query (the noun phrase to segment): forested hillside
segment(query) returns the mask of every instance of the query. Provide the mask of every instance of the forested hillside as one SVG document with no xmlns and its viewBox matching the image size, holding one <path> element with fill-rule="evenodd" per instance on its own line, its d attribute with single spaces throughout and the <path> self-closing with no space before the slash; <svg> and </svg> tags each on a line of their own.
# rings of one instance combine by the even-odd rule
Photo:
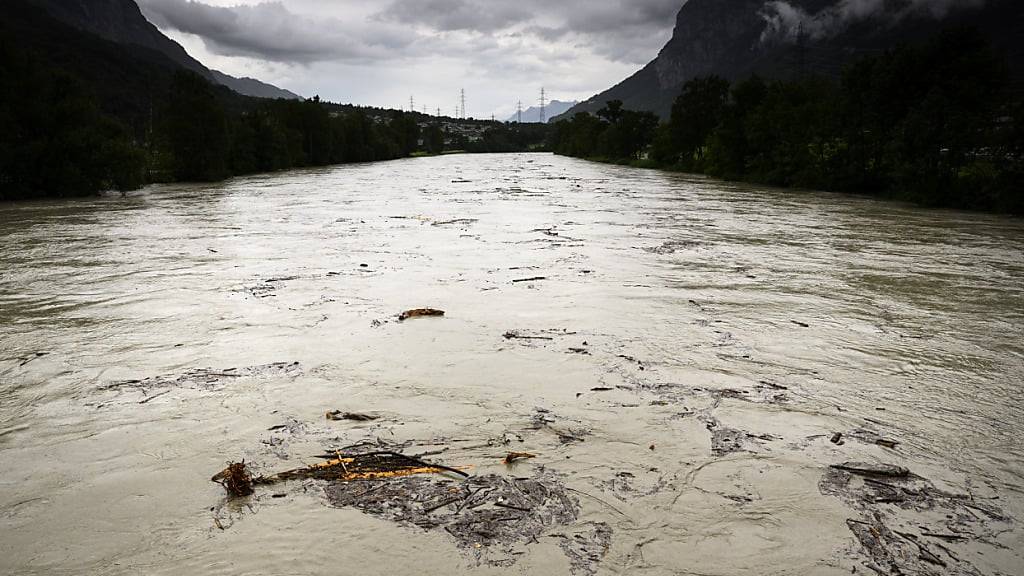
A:
<svg viewBox="0 0 1024 576">
<path fill-rule="evenodd" d="M 25 0 L 6 0 L 0 6 L 0 199 L 85 195 L 108 189 L 130 190 L 147 182 L 173 180 L 214 180 L 233 175 L 295 167 L 398 158 L 409 154 L 418 147 L 420 127 L 413 114 L 323 103 L 317 98 L 305 101 L 256 99 L 242 96 L 185 69 L 157 51 L 135 46 L 131 50 L 55 20 L 42 10 Z"/>
<path fill-rule="evenodd" d="M 883 2 L 850 2 L 835 0 L 799 0 L 777 1 L 755 0 L 689 0 L 681 4 L 672 37 L 653 61 L 629 78 L 571 109 L 563 119 L 581 111 L 596 112 L 609 100 L 622 100 L 626 109 L 652 111 L 667 121 L 674 101 L 685 81 L 714 74 L 734 83 L 755 74 L 766 79 L 790 80 L 807 74 L 838 80 L 846 63 L 896 47 L 899 43 L 918 43 L 951 26 L 968 26 L 979 30 L 1006 59 L 1012 78 L 1024 83 L 1024 4 L 1018 0 L 932 2 L 895 0 Z"/>
<path fill-rule="evenodd" d="M 839 80 L 810 75 L 791 80 L 766 80 L 756 75 L 734 83 L 715 75 L 689 80 L 673 103 L 670 120 L 658 126 L 652 113 L 625 110 L 621 101 L 610 101 L 595 116 L 582 112 L 557 124 L 551 146 L 562 154 L 668 168 L 766 184 L 874 194 L 937 206 L 1024 213 L 1024 104 L 1021 93 L 1008 80 L 1006 59 L 976 29 L 952 28 L 921 45 L 908 45 L 856 61 L 847 67 Z"/>
</svg>

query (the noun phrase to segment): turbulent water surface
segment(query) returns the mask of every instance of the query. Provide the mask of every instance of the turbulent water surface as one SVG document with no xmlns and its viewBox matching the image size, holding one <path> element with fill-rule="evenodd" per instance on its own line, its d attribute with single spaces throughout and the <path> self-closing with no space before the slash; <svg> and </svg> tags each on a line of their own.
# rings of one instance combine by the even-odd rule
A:
<svg viewBox="0 0 1024 576">
<path fill-rule="evenodd" d="M 459 573 L 800 574 L 883 573 L 1024 574 L 1024 355 L 1024 223 L 999 217 L 922 209 L 846 196 L 787 192 L 540 155 L 491 155 L 430 158 L 240 178 L 223 184 L 154 186 L 124 198 L 0 205 L 0 572 L 7 574 L 446 574 Z M 477 532 L 414 525 L 400 516 L 330 497 L 339 490 L 314 479 L 261 487 L 250 498 L 232 500 L 209 478 L 231 461 L 244 460 L 261 473 L 310 465 L 326 450 L 361 451 L 368 443 L 486 476 L 533 478 L 558 492 L 563 499 L 504 507 L 509 525 L 537 527 L 528 537 L 491 542 Z M 844 462 L 902 465 L 911 475 L 868 475 L 829 467 Z M 446 316 L 397 321 L 398 312 L 423 307 L 443 309 Z M 328 421 L 328 410 L 369 413 L 373 421 Z M 501 461 L 510 450 L 537 455 L 509 466 Z M 436 477 L 435 484 L 456 494 L 460 481 Z M 465 513 L 457 503 L 427 514 Z"/>
</svg>

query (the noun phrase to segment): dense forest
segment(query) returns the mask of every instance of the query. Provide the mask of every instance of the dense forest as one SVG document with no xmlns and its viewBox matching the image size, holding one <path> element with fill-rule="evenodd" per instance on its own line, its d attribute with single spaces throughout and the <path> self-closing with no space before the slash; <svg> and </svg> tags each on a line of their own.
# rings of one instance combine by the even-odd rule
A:
<svg viewBox="0 0 1024 576">
<path fill-rule="evenodd" d="M 43 11 L 20 0 L 4 0 L 0 12 L 0 200 L 35 197 L 88 195 L 107 190 L 129 190 L 154 181 L 212 181 L 238 175 L 300 167 L 394 159 L 417 152 L 438 153 L 453 149 L 476 152 L 528 150 L 543 146 L 547 139 L 546 127 L 510 126 L 484 121 L 452 121 L 409 112 L 333 104 L 314 98 L 304 101 L 249 98 L 215 85 L 153 51 L 141 47 L 131 50 L 53 20 Z"/>
<path fill-rule="evenodd" d="M 1024 213 L 1024 98 L 1007 80 L 1006 63 L 975 30 L 960 28 L 947 30 L 922 46 L 905 46 L 864 58 L 848 66 L 838 82 L 808 75 L 788 80 L 766 81 L 756 76 L 735 84 L 714 76 L 695 79 L 685 84 L 674 104 L 670 120 L 659 125 L 651 115 L 623 110 L 621 102 L 611 101 L 594 116 L 584 112 L 556 124 L 550 145 L 558 154 L 707 174 L 718 177 L 773 185 L 874 194 L 933 206 Z"/>
</svg>

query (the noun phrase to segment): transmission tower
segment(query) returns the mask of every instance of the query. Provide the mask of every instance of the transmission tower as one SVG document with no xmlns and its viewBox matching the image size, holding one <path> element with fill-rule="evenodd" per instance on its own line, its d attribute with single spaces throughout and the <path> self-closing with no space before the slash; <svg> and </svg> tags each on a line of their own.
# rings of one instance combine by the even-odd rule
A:
<svg viewBox="0 0 1024 576">
<path fill-rule="evenodd" d="M 441 108 L 439 107 L 437 107 L 437 117 L 441 118 Z"/>
<path fill-rule="evenodd" d="M 517 103 L 517 123 L 520 124 L 522 123 L 522 103 L 520 99 Z"/>
<path fill-rule="evenodd" d="M 414 103 L 414 99 L 412 95 L 411 94 L 409 101 L 409 109 L 410 113 L 414 113 L 415 111 Z"/>
<path fill-rule="evenodd" d="M 466 105 L 465 90 L 461 88 L 460 93 L 460 119 L 466 119 Z"/>
<path fill-rule="evenodd" d="M 547 105 L 545 88 L 542 87 L 540 94 L 540 123 L 542 124 L 546 123 L 546 103 Z"/>
</svg>

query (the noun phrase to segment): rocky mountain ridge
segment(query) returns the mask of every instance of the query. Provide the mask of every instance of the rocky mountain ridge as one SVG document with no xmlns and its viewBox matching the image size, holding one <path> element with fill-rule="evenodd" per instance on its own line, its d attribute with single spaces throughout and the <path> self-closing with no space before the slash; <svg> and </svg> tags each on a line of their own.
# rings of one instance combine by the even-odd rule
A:
<svg viewBox="0 0 1024 576">
<path fill-rule="evenodd" d="M 166 36 L 155 26 L 147 20 L 134 0 L 31 0 L 32 3 L 47 11 L 54 18 L 81 30 L 122 45 L 137 45 L 163 54 L 179 65 L 195 72 L 217 84 L 223 85 L 242 95 L 269 98 L 302 99 L 297 94 L 251 78 L 238 78 L 208 68 L 188 54 L 182 46 Z"/>
<path fill-rule="evenodd" d="M 688 0 L 678 13 L 673 36 L 653 61 L 626 80 L 572 108 L 563 117 L 582 111 L 594 112 L 613 99 L 622 100 L 627 108 L 652 111 L 666 119 L 683 84 L 692 78 L 715 74 L 734 81 L 756 74 L 769 78 L 782 78 L 811 73 L 837 77 L 844 65 L 860 56 L 891 48 L 902 42 L 919 42 L 947 27 L 968 26 L 979 28 L 1006 57 L 1012 76 L 1019 81 L 1024 77 L 1024 3 L 1017 0 L 976 0 L 917 2 L 909 0 L 880 0 L 869 2 L 844 2 L 837 0 L 792 0 L 787 2 L 759 0 Z M 863 6 L 861 11 L 853 10 L 854 5 Z"/>
</svg>

